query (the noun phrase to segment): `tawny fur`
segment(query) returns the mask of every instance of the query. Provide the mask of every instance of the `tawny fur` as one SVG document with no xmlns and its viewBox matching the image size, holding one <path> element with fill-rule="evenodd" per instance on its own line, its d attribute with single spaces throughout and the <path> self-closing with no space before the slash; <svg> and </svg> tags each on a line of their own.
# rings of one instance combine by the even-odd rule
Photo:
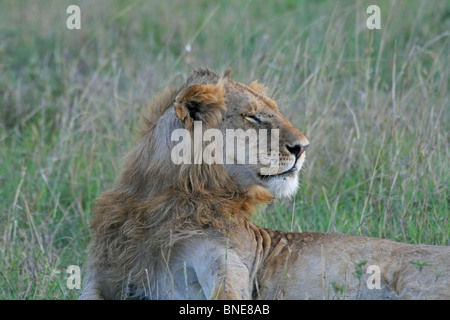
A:
<svg viewBox="0 0 450 320">
<path fill-rule="evenodd" d="M 257 168 L 244 165 L 236 166 L 197 164 L 174 165 L 170 157 L 170 151 L 174 144 L 170 137 L 173 130 L 181 128 L 192 130 L 194 121 L 202 121 L 204 128 L 248 128 L 254 125 L 244 119 L 256 113 L 266 117 L 264 121 L 271 127 L 280 129 L 280 157 L 288 170 L 294 164 L 299 171 L 304 160 L 304 152 L 295 159 L 284 146 L 296 145 L 305 148 L 308 142 L 302 133 L 293 127 L 281 113 L 273 100 L 266 96 L 266 89 L 255 81 L 249 86 L 232 81 L 230 70 L 220 76 L 207 69 L 195 70 L 180 89 L 169 89 L 151 103 L 141 122 L 139 141 L 125 161 L 121 175 L 113 188 L 99 197 L 91 225 L 93 237 L 90 243 L 86 274 L 81 299 L 119 299 L 123 298 L 184 299 L 210 298 L 229 299 L 325 299 L 340 298 L 421 299 L 450 298 L 450 248 L 445 247 L 403 244 L 381 239 L 341 236 L 316 233 L 286 233 L 264 229 L 253 224 L 250 218 L 257 206 L 270 201 L 285 188 L 295 190 L 298 171 L 288 176 L 263 178 L 257 176 Z M 369 265 L 378 265 L 381 269 L 381 289 L 367 289 L 365 271 Z M 420 269 L 414 266 L 413 261 L 427 261 L 426 266 Z M 355 277 L 358 268 L 362 268 L 362 276 Z"/>
</svg>

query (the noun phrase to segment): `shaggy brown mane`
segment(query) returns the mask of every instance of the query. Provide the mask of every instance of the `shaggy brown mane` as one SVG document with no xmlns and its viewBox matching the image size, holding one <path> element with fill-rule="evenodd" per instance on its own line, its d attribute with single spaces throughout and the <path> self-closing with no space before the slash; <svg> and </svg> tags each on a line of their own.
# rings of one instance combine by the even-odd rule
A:
<svg viewBox="0 0 450 320">
<path fill-rule="evenodd" d="M 173 105 L 176 96 L 179 90 L 174 87 L 170 87 L 164 91 L 164 92 L 157 96 L 150 102 L 148 106 L 141 115 L 139 120 L 138 129 L 140 137 L 144 136 L 148 131 L 152 129 L 158 120 L 164 112 Z"/>
<path fill-rule="evenodd" d="M 101 195 L 97 201 L 91 227 L 97 236 L 92 254 L 96 255 L 96 261 L 113 264 L 121 260 L 124 274 L 106 274 L 100 275 L 109 281 L 116 279 L 116 286 L 124 286 L 121 282 L 124 277 L 129 277 L 130 281 L 142 279 L 144 270 L 151 273 L 160 259 L 153 258 L 166 254 L 168 249 L 177 241 L 193 235 L 202 234 L 208 226 L 225 234 L 228 227 L 231 214 L 247 221 L 257 205 L 272 200 L 273 196 L 265 189 L 256 185 L 249 188 L 243 188 L 229 175 L 223 165 L 214 164 L 184 165 L 175 165 L 168 159 L 167 134 L 181 124 L 176 117 L 168 118 L 167 113 L 183 89 L 194 84 L 208 84 L 215 85 L 221 81 L 229 81 L 229 70 L 220 78 L 209 70 L 203 69 L 195 72 L 180 90 L 171 88 L 152 101 L 141 120 L 140 136 L 136 146 L 129 154 L 123 166 L 122 174 L 113 189 Z M 164 121 L 165 131 L 159 126 L 160 120 Z M 220 110 L 226 109 L 222 102 Z"/>
</svg>

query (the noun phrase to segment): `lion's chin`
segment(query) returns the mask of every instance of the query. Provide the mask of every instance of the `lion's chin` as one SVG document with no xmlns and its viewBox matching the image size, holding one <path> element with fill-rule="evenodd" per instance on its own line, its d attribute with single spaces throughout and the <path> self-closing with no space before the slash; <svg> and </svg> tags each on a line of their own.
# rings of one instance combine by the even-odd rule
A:
<svg viewBox="0 0 450 320">
<path fill-rule="evenodd" d="M 265 185 L 272 193 L 276 198 L 289 198 L 294 197 L 296 193 L 299 185 L 299 173 L 302 167 L 305 160 L 305 154 L 303 153 L 298 160 L 294 166 L 294 167 L 286 171 L 281 174 L 268 176 L 259 176 L 263 181 Z"/>
<path fill-rule="evenodd" d="M 296 193 L 299 185 L 298 172 L 299 171 L 295 171 L 288 175 L 276 176 L 269 178 L 264 180 L 266 186 L 272 193 L 276 198 L 288 198 L 293 197 Z"/>
</svg>

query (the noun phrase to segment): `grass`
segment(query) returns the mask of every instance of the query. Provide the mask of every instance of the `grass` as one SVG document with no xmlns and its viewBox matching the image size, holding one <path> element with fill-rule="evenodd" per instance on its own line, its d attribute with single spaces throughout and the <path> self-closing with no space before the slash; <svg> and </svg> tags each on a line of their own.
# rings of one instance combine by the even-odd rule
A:
<svg viewBox="0 0 450 320">
<path fill-rule="evenodd" d="M 253 218 L 260 225 L 290 231 L 315 231 L 381 237 L 411 243 L 450 245 L 449 198 L 449 51 L 450 7 L 447 1 L 376 1 L 381 9 L 381 30 L 368 30 L 365 24 L 370 1 L 341 2 L 327 1 L 232 1 L 220 4 L 205 0 L 189 5 L 182 1 L 127 2 L 123 1 L 75 1 L 81 8 L 81 30 L 68 30 L 66 8 L 72 1 L 5 1 L 0 2 L 0 299 L 75 299 L 80 291 L 67 289 L 65 269 L 70 265 L 84 266 L 91 209 L 98 194 L 112 186 L 122 158 L 133 144 L 138 115 L 151 97 L 169 84 L 180 84 L 194 67 L 205 66 L 215 69 L 233 66 L 235 80 L 248 83 L 256 78 L 269 86 L 281 109 L 311 142 L 299 192 L 293 200 L 275 202 Z"/>
</svg>

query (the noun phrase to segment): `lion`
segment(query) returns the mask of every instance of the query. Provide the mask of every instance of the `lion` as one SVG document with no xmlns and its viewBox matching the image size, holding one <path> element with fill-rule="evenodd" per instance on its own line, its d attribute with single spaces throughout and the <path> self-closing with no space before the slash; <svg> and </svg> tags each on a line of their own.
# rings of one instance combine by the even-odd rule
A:
<svg viewBox="0 0 450 320">
<path fill-rule="evenodd" d="M 261 228 L 250 220 L 256 208 L 279 198 L 294 196 L 297 189 L 299 177 L 309 143 L 308 139 L 286 119 L 263 85 L 255 81 L 247 85 L 232 80 L 230 69 L 218 74 L 208 69 L 198 69 L 191 74 L 180 88 L 170 88 L 152 102 L 142 118 L 138 142 L 124 162 L 122 172 L 113 188 L 98 197 L 91 223 L 93 236 L 89 245 L 85 279 L 80 299 L 450 299 L 450 247 L 402 243 L 381 239 L 320 233 L 288 233 Z M 174 163 L 173 151 L 181 140 L 172 139 L 175 130 L 180 129 L 192 134 L 200 122 L 203 133 L 212 128 L 225 135 L 229 129 L 258 130 L 265 139 L 255 141 L 245 136 L 245 150 L 234 155 L 221 155 L 228 161 L 208 163 L 201 161 Z M 264 140 L 269 151 L 255 163 L 231 162 L 244 154 L 249 161 L 250 151 L 262 146 Z M 194 158 L 199 154 L 186 149 L 179 155 Z M 199 145 L 205 151 L 209 141 L 204 135 Z M 274 160 L 276 164 L 271 170 L 262 173 Z M 277 129 L 277 140 L 267 133 Z M 215 156 L 220 155 L 220 148 L 215 148 Z"/>
</svg>

